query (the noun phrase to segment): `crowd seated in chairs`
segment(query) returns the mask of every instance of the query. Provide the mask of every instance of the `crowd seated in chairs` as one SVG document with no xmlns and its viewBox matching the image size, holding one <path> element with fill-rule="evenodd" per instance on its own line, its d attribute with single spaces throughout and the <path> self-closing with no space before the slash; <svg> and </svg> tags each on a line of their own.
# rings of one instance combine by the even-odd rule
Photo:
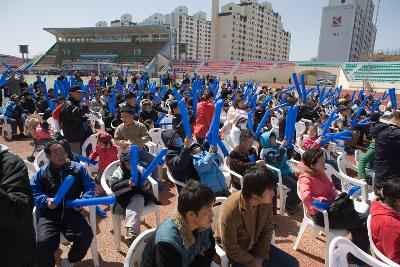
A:
<svg viewBox="0 0 400 267">
<path fill-rule="evenodd" d="M 80 261 L 90 246 L 95 267 L 99 265 L 96 237 L 91 235 L 96 231 L 96 206 L 90 206 L 89 221 L 78 211 L 51 203 L 60 183 L 50 176 L 47 182 L 56 184 L 51 191 L 41 184 L 43 178 L 62 155 L 71 168 L 60 173 L 63 180 L 73 168 L 77 179 L 83 181 L 82 187 L 73 184 L 74 191 L 66 199 L 80 198 L 78 191 L 89 198 L 103 196 L 116 197 L 116 202 L 110 205 L 116 250 L 121 251 L 121 221 L 125 218 L 126 238 L 133 241 L 126 258 L 125 266 L 155 266 L 188 265 L 202 261 L 207 265 L 234 266 L 269 266 L 273 263 L 282 266 L 298 266 L 298 261 L 287 251 L 283 251 L 273 245 L 273 231 L 275 226 L 272 222 L 276 212 L 291 219 L 303 207 L 303 219 L 293 249 L 297 250 L 308 226 L 313 227 L 314 231 L 324 233 L 326 242 L 325 263 L 332 266 L 344 260 L 359 264 L 380 262 L 366 254 L 370 248 L 379 260 L 389 265 L 398 262 L 399 249 L 386 225 L 393 231 L 398 221 L 398 196 L 391 196 L 387 187 L 397 188 L 395 177 L 400 177 L 396 156 L 399 152 L 400 124 L 399 111 L 393 107 L 386 122 L 375 121 L 367 125 L 350 123 L 358 113 L 358 109 L 366 110 L 363 119 L 373 117 L 373 96 L 362 96 L 352 100 L 347 94 L 344 100 L 337 98 L 340 92 L 330 93 L 327 101 L 318 104 L 318 93 L 310 93 L 306 102 L 294 91 L 255 86 L 251 81 L 235 87 L 225 83 L 219 88 L 217 77 L 211 76 L 197 76 L 187 80 L 175 91 L 164 85 L 154 83 L 143 73 L 134 77 L 119 77 L 118 85 L 106 87 L 98 83 L 84 91 L 80 84 L 78 75 L 59 78 L 70 83 L 69 96 L 59 90 L 60 97 L 49 94 L 55 91 L 45 89 L 40 79 L 33 90 L 12 98 L 10 104 L 3 108 L 4 127 L 12 142 L 19 142 L 27 132 L 22 126 L 26 118 L 38 118 L 38 125 L 33 127 L 34 151 L 25 164 L 30 173 L 37 172 L 31 182 L 36 203 L 33 222 L 37 230 L 39 255 L 48 255 L 38 259 L 54 265 L 52 252 L 64 238 L 73 243 L 68 259 L 63 260 L 67 264 Z M 72 220 L 79 220 L 80 230 L 88 238 L 82 242 L 66 231 L 53 231 L 50 237 L 44 233 L 46 220 L 53 224 L 53 220 L 46 215 L 64 211 L 71 215 Z M 159 191 L 163 187 L 163 169 L 176 189 L 178 211 L 162 223 L 160 216 L 161 203 Z M 155 214 L 157 228 L 140 233 L 140 225 L 143 214 Z M 132 146 L 138 146 L 138 179 L 135 185 L 130 169 L 132 160 L 129 151 Z M 24 113 L 21 103 L 33 95 L 36 100 L 34 114 Z M 231 65 L 223 67 L 217 62 L 211 62 L 202 69 L 225 73 Z M 366 141 L 365 137 L 374 139 L 368 153 L 363 154 L 358 145 Z M 290 125 L 288 106 L 300 107 L 294 123 Z M 150 165 L 153 169 L 144 184 L 137 182 Z M 339 140 L 332 137 L 348 130 L 352 136 Z M 351 233 L 353 244 L 335 237 Z M 383 213 L 390 218 L 385 225 L 378 222 Z M 153 161 L 166 150 L 166 156 L 155 165 Z M 347 194 L 355 185 L 361 188 L 354 195 Z M 322 201 L 328 208 L 315 207 L 315 200 Z M 370 212 L 369 233 L 363 226 Z M 180 100 L 187 106 L 187 114 L 182 114 Z M 338 120 L 328 121 L 334 114 L 339 109 Z M 366 165 L 367 156 L 374 158 L 374 164 Z M 342 251 L 349 251 L 353 256 L 344 259 Z M 241 64 L 243 68 L 255 68 L 253 64 Z M 194 62 L 183 67 L 199 66 L 200 62 Z M 186 121 L 194 134 L 189 137 Z M 385 235 L 379 235 L 378 227 L 384 229 Z M 277 68 L 285 66 L 289 63 L 276 63 Z M 357 168 L 351 161 L 354 151 Z M 215 118 L 220 105 L 222 115 Z M 19 110 L 28 117 L 12 113 Z M 55 137 L 61 137 L 64 141 L 51 141 Z M 256 68 L 270 68 L 269 63 Z M 67 226 L 76 222 L 64 221 Z M 197 92 L 199 98 L 193 101 Z"/>
</svg>

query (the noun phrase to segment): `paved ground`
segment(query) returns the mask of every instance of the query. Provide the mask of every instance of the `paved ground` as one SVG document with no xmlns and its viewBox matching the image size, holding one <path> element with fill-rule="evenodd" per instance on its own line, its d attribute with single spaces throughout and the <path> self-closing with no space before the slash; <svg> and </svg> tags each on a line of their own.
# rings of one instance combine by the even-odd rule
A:
<svg viewBox="0 0 400 267">
<path fill-rule="evenodd" d="M 307 229 L 297 252 L 292 249 L 293 243 L 298 233 L 303 214 L 302 210 L 293 216 L 288 217 L 287 215 L 282 216 L 277 215 L 275 219 L 277 224 L 276 230 L 276 245 L 288 253 L 294 255 L 299 261 L 301 266 L 323 266 L 324 260 L 325 243 L 323 237 L 314 238 L 311 229 Z M 111 215 L 107 208 L 108 215 L 105 219 L 98 218 L 98 228 L 96 233 L 101 266 L 113 267 L 122 266 L 128 249 L 128 244 L 123 240 L 120 253 L 114 250 L 114 240 L 112 232 L 110 232 L 111 226 Z M 160 199 L 163 204 L 161 208 L 161 220 L 163 220 L 172 214 L 175 208 L 175 190 L 171 183 L 163 181 L 164 188 L 160 193 Z M 11 151 L 19 155 L 24 159 L 30 154 L 32 150 L 28 139 L 19 141 L 6 142 L 1 135 L 0 143 L 9 147 Z M 142 225 L 142 231 L 149 228 L 156 226 L 154 214 L 144 216 L 145 221 Z M 76 265 L 77 267 L 89 266 L 93 266 L 90 251 L 82 262 Z M 62 255 L 64 257 L 68 251 L 67 247 L 61 245 Z M 124 229 L 121 233 L 124 234 Z"/>
</svg>

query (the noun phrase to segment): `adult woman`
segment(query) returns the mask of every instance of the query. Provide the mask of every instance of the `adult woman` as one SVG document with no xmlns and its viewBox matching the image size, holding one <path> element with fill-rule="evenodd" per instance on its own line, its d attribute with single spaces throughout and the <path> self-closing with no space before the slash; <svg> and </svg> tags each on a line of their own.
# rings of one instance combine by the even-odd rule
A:
<svg viewBox="0 0 400 267">
<path fill-rule="evenodd" d="M 330 228 L 335 229 L 345 229 L 351 232 L 352 236 L 352 241 L 360 248 L 367 252 L 369 243 L 367 231 L 363 224 L 367 219 L 356 212 L 353 203 L 346 193 L 342 193 L 338 195 L 332 182 L 325 173 L 325 160 L 323 151 L 320 149 L 309 149 L 302 156 L 302 161 L 299 165 L 297 171 L 298 172 L 299 190 L 300 196 L 307 209 L 307 214 L 314 220 L 316 224 L 323 226 L 324 224 L 323 214 L 315 209 L 312 205 L 312 201 L 322 201 L 330 204 L 328 215 Z"/>
<path fill-rule="evenodd" d="M 208 149 L 208 144 L 205 143 L 205 137 L 207 133 L 209 130 L 212 119 L 214 114 L 215 108 L 212 103 L 213 101 L 214 96 L 212 92 L 208 91 L 204 96 L 202 101 L 197 105 L 197 111 L 196 122 L 195 122 L 193 131 L 198 143 L 204 146 Z"/>
</svg>

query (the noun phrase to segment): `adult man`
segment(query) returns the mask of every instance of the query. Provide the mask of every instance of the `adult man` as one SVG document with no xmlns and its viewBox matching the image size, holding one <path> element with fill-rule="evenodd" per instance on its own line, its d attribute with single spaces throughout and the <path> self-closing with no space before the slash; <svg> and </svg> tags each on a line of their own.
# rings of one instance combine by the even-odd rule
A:
<svg viewBox="0 0 400 267">
<path fill-rule="evenodd" d="M 244 171 L 249 168 L 256 165 L 266 165 L 266 162 L 263 160 L 257 160 L 257 153 L 252 147 L 254 140 L 254 135 L 252 131 L 246 130 L 241 131 L 239 139 L 240 144 L 231 151 L 229 156 L 230 160 L 230 168 L 234 171 L 243 176 Z M 239 190 L 241 187 L 240 183 L 237 177 L 232 176 L 232 183 L 233 187 Z"/>
<path fill-rule="evenodd" d="M 20 105 L 23 110 L 23 111 L 25 114 L 30 115 L 35 113 L 35 102 L 32 98 L 32 95 L 28 92 L 24 92 L 23 95 L 23 100 L 21 100 Z"/>
<path fill-rule="evenodd" d="M 134 119 L 134 112 L 131 108 L 125 107 L 121 109 L 121 118 L 123 123 L 119 125 L 116 129 L 114 138 L 118 146 L 125 150 L 129 148 L 131 145 L 135 145 L 141 148 L 151 139 L 146 128 L 144 124 L 135 120 Z"/>
<path fill-rule="evenodd" d="M 33 266 L 33 258 L 35 247 L 35 232 L 32 219 L 33 199 L 31 189 L 29 185 L 28 171 L 22 159 L 11 153 L 5 148 L 0 146 L 0 237 L 1 235 L 0 244 L 1 249 L 0 252 L 1 265 L 8 266 L 24 267 Z"/>
<path fill-rule="evenodd" d="M 186 182 L 191 179 L 200 180 L 197 172 L 193 164 L 193 158 L 190 150 L 190 146 L 193 142 L 193 138 L 186 138 L 183 142 L 177 130 L 171 129 L 166 129 L 161 134 L 161 138 L 164 144 L 168 148 L 168 152 L 165 158 L 166 164 L 174 179 L 182 182 Z"/>
<path fill-rule="evenodd" d="M 145 99 L 141 101 L 142 111 L 140 112 L 139 119 L 143 123 L 149 120 L 153 122 L 154 123 L 158 118 L 158 112 L 153 108 L 151 100 Z"/>
<path fill-rule="evenodd" d="M 12 94 L 20 95 L 21 93 L 19 79 L 15 78 L 15 73 L 13 70 L 11 73 L 10 71 L 10 76 L 7 83 L 8 93 L 9 96 L 14 95 Z"/>
<path fill-rule="evenodd" d="M 85 105 L 81 103 L 82 93 L 82 88 L 77 85 L 70 88 L 69 93 L 69 97 L 67 101 L 64 105 L 61 111 L 60 120 L 61 127 L 64 136 L 70 144 L 72 151 L 79 154 L 81 153 L 81 145 L 87 137 L 92 134 L 92 130 L 87 123 L 87 119 L 86 114 L 90 111 Z"/>
<path fill-rule="evenodd" d="M 54 252 L 58 249 L 60 240 L 60 232 L 62 232 L 68 241 L 73 243 L 68 255 L 68 259 L 63 260 L 64 266 L 68 266 L 83 259 L 91 243 L 93 236 L 91 228 L 81 213 L 81 209 L 76 207 L 67 209 L 64 206 L 66 200 L 73 200 L 81 198 L 93 198 L 95 191 L 95 185 L 94 180 L 90 178 L 86 170 L 81 164 L 69 160 L 65 151 L 62 145 L 59 141 L 52 141 L 47 144 L 44 149 L 46 156 L 50 162 L 42 167 L 40 169 L 32 179 L 31 184 L 36 207 L 40 210 L 37 225 L 36 265 L 43 267 L 52 267 L 55 265 Z M 57 206 L 53 203 L 53 199 L 62 182 L 68 175 L 72 175 L 75 179 L 74 183 L 65 195 L 64 200 Z"/>
<path fill-rule="evenodd" d="M 178 203 L 177 210 L 172 217 L 166 220 L 159 226 L 146 245 L 142 258 L 142 267 L 164 267 L 210 266 L 215 254 L 215 247 L 211 227 L 213 220 L 213 216 L 212 205 L 214 201 L 214 195 L 211 189 L 203 185 L 196 181 L 190 181 L 186 186 L 182 188 L 178 197 Z"/>
<path fill-rule="evenodd" d="M 400 177 L 400 166 L 399 162 L 400 148 L 400 111 L 398 110 L 393 111 L 391 119 L 389 120 L 389 124 L 383 123 L 378 123 L 372 126 L 370 130 L 371 135 L 375 140 L 375 158 L 374 162 L 375 178 L 375 193 L 379 195 L 383 182 L 396 177 Z"/>
<path fill-rule="evenodd" d="M 146 127 L 144 124 L 134 119 L 134 112 L 131 108 L 125 107 L 121 109 L 121 118 L 123 123 L 119 125 L 115 131 L 114 139 L 117 146 L 118 146 L 123 150 L 127 150 L 131 145 L 135 145 L 139 147 L 139 148 L 143 148 L 146 143 L 151 140 Z M 141 149 L 140 149 L 139 153 L 140 161 L 148 165 L 155 157 L 150 153 Z M 158 177 L 158 173 L 157 169 L 153 173 L 154 178 Z"/>
<path fill-rule="evenodd" d="M 224 249 L 229 259 L 234 262 L 232 267 L 240 267 L 244 266 L 251 267 L 283 266 L 287 267 L 300 266 L 294 257 L 271 245 L 271 241 L 273 229 L 272 216 L 272 202 L 276 185 L 274 174 L 265 166 L 254 166 L 244 172 L 244 177 L 243 188 L 229 197 L 222 205 L 218 223 L 219 235 Z"/>
</svg>

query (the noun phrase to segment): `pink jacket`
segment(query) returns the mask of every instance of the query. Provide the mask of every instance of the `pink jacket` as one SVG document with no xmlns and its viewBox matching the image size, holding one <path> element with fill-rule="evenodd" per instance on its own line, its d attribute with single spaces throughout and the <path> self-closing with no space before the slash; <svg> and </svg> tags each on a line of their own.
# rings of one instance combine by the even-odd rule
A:
<svg viewBox="0 0 400 267">
<path fill-rule="evenodd" d="M 117 160 L 118 160 L 118 149 L 117 147 L 114 143 L 111 147 L 107 148 L 101 148 L 98 144 L 92 152 L 89 157 L 92 160 L 96 160 L 97 157 L 99 157 L 99 166 L 98 173 L 102 173 L 109 164 Z"/>
<path fill-rule="evenodd" d="M 370 209 L 371 219 L 371 233 L 374 243 L 380 252 L 395 262 L 400 264 L 400 213 L 378 201 L 374 200 L 372 204 Z"/>
<path fill-rule="evenodd" d="M 316 140 L 318 140 L 318 137 L 311 137 L 307 135 L 304 135 L 303 137 L 303 141 L 301 147 L 304 150 L 314 149 L 318 149 L 320 147 L 320 143 Z"/>
<path fill-rule="evenodd" d="M 193 134 L 197 137 L 205 138 L 206 135 L 209 130 L 212 119 L 214 114 L 215 108 L 212 103 L 208 100 L 200 102 L 197 106 L 197 114 L 196 121 L 194 125 Z"/>
<path fill-rule="evenodd" d="M 298 192 L 300 195 L 302 201 L 305 205 L 307 209 L 307 214 L 314 215 L 319 212 L 313 208 L 312 203 L 315 200 L 331 203 L 336 199 L 337 195 L 334 185 L 325 173 L 321 173 L 313 170 L 306 166 L 302 163 L 300 163 L 296 172 L 298 173 L 298 179 L 299 185 Z"/>
</svg>

